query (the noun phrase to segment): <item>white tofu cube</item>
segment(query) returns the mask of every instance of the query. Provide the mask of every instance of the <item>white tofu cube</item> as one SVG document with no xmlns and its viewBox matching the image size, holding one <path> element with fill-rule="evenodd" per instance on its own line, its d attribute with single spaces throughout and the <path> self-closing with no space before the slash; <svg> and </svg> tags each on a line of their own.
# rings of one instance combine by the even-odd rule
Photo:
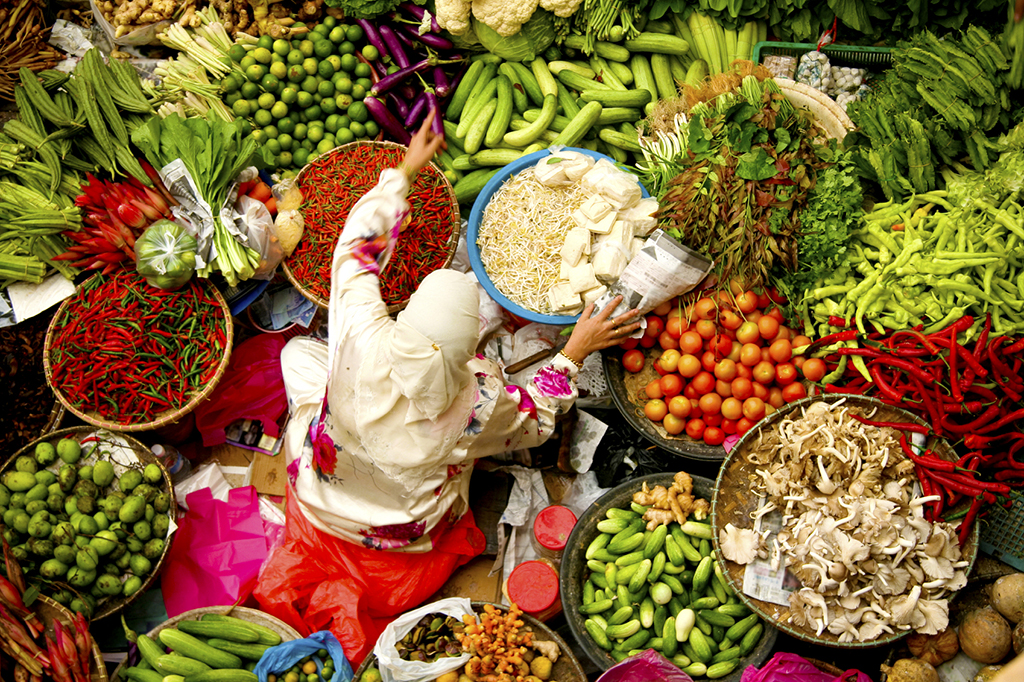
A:
<svg viewBox="0 0 1024 682">
<path fill-rule="evenodd" d="M 590 231 L 584 228 L 572 228 L 568 232 L 564 243 L 560 251 L 563 260 L 567 262 L 572 266 L 577 265 L 584 254 L 589 254 L 590 250 Z"/>
<path fill-rule="evenodd" d="M 646 240 L 642 238 L 637 237 L 632 240 L 630 246 L 631 258 L 636 256 L 644 246 Z"/>
<path fill-rule="evenodd" d="M 593 266 L 596 278 L 603 282 L 609 283 L 616 281 L 625 269 L 628 263 L 627 250 L 619 245 L 607 244 L 595 253 L 593 259 Z"/>
<path fill-rule="evenodd" d="M 657 200 L 651 198 L 642 199 L 634 206 L 620 213 L 620 218 L 630 223 L 632 226 L 636 235 L 643 236 L 649 235 L 657 226 L 657 221 L 654 215 L 657 211 L 659 207 Z"/>
<path fill-rule="evenodd" d="M 568 281 L 570 272 L 572 269 L 574 267 L 564 260 L 560 262 L 559 274 L 558 279 L 561 281 Z"/>
<path fill-rule="evenodd" d="M 599 285 L 599 286 L 582 293 L 584 304 L 585 307 L 595 302 L 608 291 L 607 287 L 603 285 Z"/>
<path fill-rule="evenodd" d="M 598 222 L 605 218 L 608 214 L 613 212 L 613 207 L 599 195 L 595 194 L 585 201 L 579 210 L 589 218 L 591 222 Z"/>
<path fill-rule="evenodd" d="M 579 294 L 573 291 L 568 282 L 559 282 L 552 286 L 548 293 L 549 304 L 553 312 L 558 313 L 563 313 L 579 307 L 582 302 Z"/>
<path fill-rule="evenodd" d="M 581 209 L 574 210 L 572 217 L 577 227 L 588 228 L 592 221 L 586 213 Z"/>
<path fill-rule="evenodd" d="M 597 235 L 606 235 L 611 231 L 613 226 L 616 221 L 616 214 L 611 212 L 606 214 L 604 218 L 597 222 L 591 222 L 588 226 L 589 231 Z"/>
<path fill-rule="evenodd" d="M 588 262 L 584 262 L 570 270 L 569 275 L 569 283 L 572 289 L 576 293 L 581 293 L 600 285 L 595 276 L 594 266 Z"/>
<path fill-rule="evenodd" d="M 599 191 L 602 197 L 617 210 L 627 209 L 637 204 L 643 196 L 638 180 L 633 176 L 622 171 L 617 171 L 616 173 L 605 178 Z"/>
</svg>

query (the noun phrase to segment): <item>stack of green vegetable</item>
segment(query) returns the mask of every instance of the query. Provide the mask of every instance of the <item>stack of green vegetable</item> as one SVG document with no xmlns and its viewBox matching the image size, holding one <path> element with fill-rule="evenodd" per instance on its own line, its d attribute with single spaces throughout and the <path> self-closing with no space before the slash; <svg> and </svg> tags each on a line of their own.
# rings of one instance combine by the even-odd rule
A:
<svg viewBox="0 0 1024 682">
<path fill-rule="evenodd" d="M 181 620 L 174 626 L 162 627 L 157 636 L 158 642 L 146 635 L 127 631 L 128 639 L 137 645 L 141 658 L 138 665 L 123 669 L 125 677 L 133 682 L 163 682 L 169 676 L 179 676 L 188 682 L 256 682 L 257 678 L 252 671 L 266 650 L 281 643 L 281 635 L 264 625 L 226 615 L 207 613 L 198 620 Z"/>
<path fill-rule="evenodd" d="M 65 230 L 79 231 L 81 224 L 81 216 L 74 204 L 64 205 L 65 194 L 54 194 L 55 201 L 47 199 L 48 192 L 32 186 L 17 184 L 6 178 L 0 181 L 0 289 L 15 281 L 41 283 L 50 266 L 71 280 L 79 270 L 54 257 L 65 252 L 67 245 L 60 233 Z M 0 142 L 0 154 L 6 145 Z"/>
<path fill-rule="evenodd" d="M 941 164 L 953 164 L 966 153 L 977 171 L 986 169 L 1002 148 L 996 137 L 1014 124 L 1015 108 L 1008 80 L 1010 64 L 999 41 L 982 28 L 970 25 L 959 38 L 948 36 L 939 38 L 926 29 L 892 52 L 893 68 L 866 99 L 850 104 L 848 113 L 860 130 L 847 138 L 846 144 L 855 149 L 861 172 L 868 178 L 879 183 L 887 198 L 900 200 L 915 192 L 926 192 L 943 187 L 943 177 L 936 171 Z"/>
<path fill-rule="evenodd" d="M 76 433 L 38 443 L 32 454 L 23 454 L 7 464 L 0 488 L 0 506 L 4 524 L 3 539 L 19 562 L 29 584 L 60 603 L 87 616 L 107 610 L 107 601 L 136 594 L 165 552 L 173 497 L 167 491 L 167 476 L 159 464 L 125 466 L 123 447 L 104 432 L 78 440 L 86 432 Z"/>
</svg>

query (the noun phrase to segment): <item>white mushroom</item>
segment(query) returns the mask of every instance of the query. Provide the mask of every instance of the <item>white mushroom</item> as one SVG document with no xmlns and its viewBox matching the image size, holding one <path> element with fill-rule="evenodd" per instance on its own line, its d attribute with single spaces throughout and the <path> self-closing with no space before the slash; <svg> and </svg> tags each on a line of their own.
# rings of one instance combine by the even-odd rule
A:
<svg viewBox="0 0 1024 682">
<path fill-rule="evenodd" d="M 948 601 L 944 599 L 936 600 L 922 599 L 918 601 L 912 624 L 915 630 L 919 633 L 927 635 L 933 635 L 945 629 L 949 624 L 948 609 Z"/>
<path fill-rule="evenodd" d="M 742 565 L 751 562 L 755 559 L 761 538 L 750 529 L 740 529 L 729 523 L 720 532 L 719 542 L 724 558 Z"/>
<path fill-rule="evenodd" d="M 890 601 L 888 605 L 892 615 L 891 622 L 897 625 L 905 625 L 909 627 L 918 602 L 921 596 L 922 588 L 920 585 L 915 585 L 908 594 L 904 594 Z"/>
<path fill-rule="evenodd" d="M 920 563 L 921 567 L 927 576 L 933 579 L 953 579 L 954 571 L 951 561 L 942 557 L 937 557 L 925 556 Z"/>
<path fill-rule="evenodd" d="M 855 641 L 859 635 L 858 630 L 845 614 L 832 620 L 828 625 L 828 631 L 833 634 L 838 636 L 838 642 L 843 643 Z"/>
</svg>

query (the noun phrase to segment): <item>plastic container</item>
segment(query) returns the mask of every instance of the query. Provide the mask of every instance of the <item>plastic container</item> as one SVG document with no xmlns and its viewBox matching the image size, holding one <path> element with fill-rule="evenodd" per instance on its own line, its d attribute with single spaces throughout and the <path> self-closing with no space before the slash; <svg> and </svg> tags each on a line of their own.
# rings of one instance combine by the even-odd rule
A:
<svg viewBox="0 0 1024 682">
<path fill-rule="evenodd" d="M 503 585 L 503 593 L 510 602 L 516 604 L 525 613 L 543 622 L 561 613 L 562 607 L 559 590 L 559 577 L 558 570 L 550 561 L 541 560 L 523 562 L 512 571 Z"/>
<path fill-rule="evenodd" d="M 191 472 L 191 464 L 189 460 L 183 456 L 178 449 L 170 445 L 163 445 L 157 444 L 152 447 L 152 452 L 164 465 L 171 477 L 173 482 L 176 483 L 188 477 Z"/>
<path fill-rule="evenodd" d="M 834 66 L 865 67 L 879 67 L 878 71 L 891 67 L 891 48 L 885 47 L 838 45 L 826 45 L 820 51 L 828 56 L 830 63 Z M 755 45 L 752 54 L 752 61 L 760 64 L 765 56 L 773 55 L 790 56 L 798 58 L 808 52 L 816 50 L 817 46 L 813 43 L 806 43 L 763 41 Z"/>
<path fill-rule="evenodd" d="M 577 520 L 575 514 L 568 508 L 556 505 L 552 505 L 541 510 L 534 521 L 531 541 L 534 549 L 541 557 L 554 563 L 559 564 L 569 536 Z"/>
</svg>

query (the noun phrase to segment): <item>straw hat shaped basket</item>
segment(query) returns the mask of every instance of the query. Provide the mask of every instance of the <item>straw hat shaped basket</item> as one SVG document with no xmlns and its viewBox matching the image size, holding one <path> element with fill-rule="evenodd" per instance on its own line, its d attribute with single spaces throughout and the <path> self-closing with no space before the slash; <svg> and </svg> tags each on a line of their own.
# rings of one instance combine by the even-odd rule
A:
<svg viewBox="0 0 1024 682">
<path fill-rule="evenodd" d="M 219 358 L 215 373 L 209 381 L 197 391 L 193 393 L 185 404 L 179 408 L 166 410 L 147 422 L 133 423 L 122 423 L 109 420 L 95 411 L 74 406 L 62 389 L 54 383 L 52 360 L 51 356 L 56 348 L 55 336 L 58 320 L 62 319 L 66 311 L 74 316 L 76 301 L 74 296 L 64 301 L 55 314 L 46 334 L 43 353 L 43 366 L 46 379 L 58 400 L 66 410 L 88 424 L 120 432 L 135 432 L 148 431 L 176 423 L 208 398 L 219 383 L 228 367 L 234 335 L 234 325 L 230 309 L 224 297 L 216 287 L 208 280 L 196 279 L 196 284 L 207 288 L 207 293 L 215 299 L 223 320 L 225 337 L 223 356 Z M 186 319 L 182 321 L 187 327 L 190 320 Z M 89 279 L 81 286 L 87 286 Z"/>
<path fill-rule="evenodd" d="M 309 202 L 308 189 L 312 174 L 316 169 L 336 162 L 363 148 L 374 150 L 395 150 L 401 153 L 395 157 L 400 161 L 408 147 L 397 143 L 384 141 L 358 141 L 339 146 L 307 164 L 296 176 L 296 186 L 304 189 L 304 202 Z M 450 231 L 445 244 L 446 254 L 438 269 L 449 268 L 458 245 L 461 223 L 459 207 L 453 188 L 441 169 L 431 161 L 420 173 L 436 176 L 443 184 L 446 197 L 444 223 Z M 329 288 L 330 281 L 317 283 L 320 292 L 314 291 L 309 280 L 298 277 L 295 271 L 297 258 L 294 251 L 291 256 L 282 261 L 282 269 L 287 279 L 301 294 L 324 310 L 328 309 L 328 298 L 323 293 L 324 287 Z M 333 225 L 335 232 L 329 239 L 329 247 L 324 243 L 314 255 L 319 273 L 329 271 L 335 243 L 344 226 L 343 218 Z M 375 170 L 374 179 L 367 187 L 353 188 L 348 196 L 350 209 L 376 182 L 376 175 L 390 165 L 383 165 Z M 408 296 L 403 300 L 388 304 L 388 313 L 393 315 L 405 308 L 408 302 Z M 296 250 L 301 249 L 308 236 L 304 233 Z M 407 220 L 417 221 L 415 209 Z M 387 277 L 388 267 L 383 270 L 383 276 Z M 334 190 L 337 196 L 341 196 L 340 190 Z"/>
</svg>

